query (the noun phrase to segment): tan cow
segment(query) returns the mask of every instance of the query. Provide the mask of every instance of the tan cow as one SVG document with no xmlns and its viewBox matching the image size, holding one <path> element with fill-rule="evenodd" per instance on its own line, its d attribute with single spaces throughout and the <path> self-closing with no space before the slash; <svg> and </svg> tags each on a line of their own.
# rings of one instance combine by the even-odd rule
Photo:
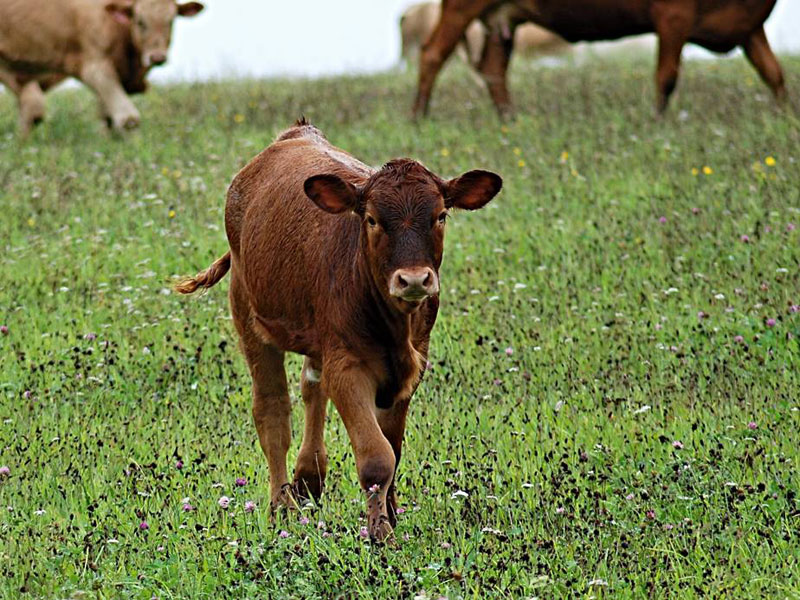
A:
<svg viewBox="0 0 800 600">
<path fill-rule="evenodd" d="M 200 2 L 175 3 L 171 0 L 0 0 L 0 79 L 17 97 L 20 108 L 20 129 L 23 135 L 45 115 L 43 91 L 67 77 L 75 77 L 93 89 L 99 98 L 103 113 L 114 130 L 129 129 L 138 125 L 141 117 L 126 93 L 141 93 L 146 87 L 145 76 L 150 68 L 165 63 L 170 40 L 172 23 L 175 16 L 194 16 L 204 8 Z"/>
</svg>

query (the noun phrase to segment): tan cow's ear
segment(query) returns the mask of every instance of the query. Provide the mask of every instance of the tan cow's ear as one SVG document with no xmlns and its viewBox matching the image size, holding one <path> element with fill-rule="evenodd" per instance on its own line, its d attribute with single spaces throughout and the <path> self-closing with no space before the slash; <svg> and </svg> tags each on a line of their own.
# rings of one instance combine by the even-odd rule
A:
<svg viewBox="0 0 800 600">
<path fill-rule="evenodd" d="M 130 25 L 133 15 L 133 0 L 112 0 L 106 3 L 105 8 L 111 17 L 117 22 L 123 25 Z"/>
<path fill-rule="evenodd" d="M 333 214 L 338 214 L 349 210 L 354 211 L 358 207 L 360 191 L 356 186 L 332 174 L 313 175 L 304 182 L 304 190 L 307 196 L 321 209 Z"/>
<path fill-rule="evenodd" d="M 445 205 L 449 208 L 453 207 L 468 210 L 479 209 L 488 203 L 502 188 L 502 178 L 494 173 L 482 170 L 474 170 L 466 173 L 445 183 Z"/>
<path fill-rule="evenodd" d="M 196 15 L 201 12 L 204 8 L 203 4 L 199 2 L 185 2 L 187 3 L 182 3 L 177 6 L 178 15 L 185 17 L 191 17 Z"/>
</svg>

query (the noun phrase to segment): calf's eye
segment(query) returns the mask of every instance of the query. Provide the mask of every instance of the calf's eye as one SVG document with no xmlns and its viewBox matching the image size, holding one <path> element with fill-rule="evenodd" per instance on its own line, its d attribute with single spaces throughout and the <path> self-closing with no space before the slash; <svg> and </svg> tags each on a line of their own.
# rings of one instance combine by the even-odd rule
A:
<svg viewBox="0 0 800 600">
<path fill-rule="evenodd" d="M 376 220 L 370 215 L 368 215 L 366 220 L 367 220 L 368 225 L 371 227 L 375 227 L 377 224 Z"/>
<path fill-rule="evenodd" d="M 445 211 L 440 214 L 438 218 L 438 222 L 439 224 L 443 224 L 445 223 L 448 216 L 448 213 Z"/>
</svg>

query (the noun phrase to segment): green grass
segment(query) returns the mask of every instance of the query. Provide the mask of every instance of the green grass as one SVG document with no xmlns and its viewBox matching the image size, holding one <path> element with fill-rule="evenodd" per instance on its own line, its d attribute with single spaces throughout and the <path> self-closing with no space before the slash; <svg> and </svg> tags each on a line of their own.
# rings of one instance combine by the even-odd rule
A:
<svg viewBox="0 0 800 600">
<path fill-rule="evenodd" d="M 800 314 L 791 311 L 800 301 L 800 124 L 794 111 L 780 112 L 743 58 L 687 64 L 668 117 L 653 120 L 652 63 L 605 62 L 558 70 L 517 64 L 511 86 L 520 115 L 506 126 L 496 119 L 485 93 L 456 68 L 438 82 L 430 119 L 415 125 L 407 119 L 415 82 L 410 74 L 304 81 L 251 81 L 158 87 L 138 99 L 144 126 L 123 140 L 104 132 L 91 94 L 68 89 L 49 96 L 49 119 L 26 144 L 16 141 L 13 99 L 0 94 L 0 321 L 9 331 L 0 337 L 0 461 L 12 474 L 0 481 L 0 598 L 182 598 L 605 597 L 800 598 L 800 411 Z M 442 274 L 442 310 L 433 335 L 430 372 L 413 400 L 398 488 L 403 507 L 395 546 L 376 547 L 360 538 L 364 505 L 344 427 L 332 409 L 326 433 L 331 462 L 325 497 L 303 526 L 296 515 L 269 522 L 267 472 L 250 417 L 250 382 L 227 311 L 227 282 L 195 299 L 169 293 L 172 277 L 202 269 L 228 248 L 221 223 L 225 189 L 235 172 L 303 112 L 335 143 L 375 166 L 397 156 L 414 156 L 444 176 L 483 166 L 504 176 L 504 191 L 488 209 L 451 219 Z M 793 98 L 800 94 L 800 58 L 783 60 Z M 299 358 L 289 359 L 293 402 L 298 403 Z M 299 448 L 302 411 L 295 407 L 291 461 Z M 233 498 L 227 511 L 217 505 L 222 494 Z M 259 505 L 251 515 L 243 511 L 248 499 Z M 185 496 L 197 510 L 181 511 Z"/>
</svg>

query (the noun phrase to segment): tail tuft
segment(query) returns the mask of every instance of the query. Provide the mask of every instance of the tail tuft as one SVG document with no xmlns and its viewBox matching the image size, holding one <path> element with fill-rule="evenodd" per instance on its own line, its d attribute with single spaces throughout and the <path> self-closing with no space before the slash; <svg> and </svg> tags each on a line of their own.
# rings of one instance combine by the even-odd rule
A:
<svg viewBox="0 0 800 600">
<path fill-rule="evenodd" d="M 229 250 L 205 270 L 199 273 L 193 278 L 186 278 L 177 283 L 174 287 L 176 291 L 182 294 L 190 294 L 201 288 L 207 289 L 213 286 L 223 278 L 230 268 L 231 260 L 231 255 Z"/>
</svg>

